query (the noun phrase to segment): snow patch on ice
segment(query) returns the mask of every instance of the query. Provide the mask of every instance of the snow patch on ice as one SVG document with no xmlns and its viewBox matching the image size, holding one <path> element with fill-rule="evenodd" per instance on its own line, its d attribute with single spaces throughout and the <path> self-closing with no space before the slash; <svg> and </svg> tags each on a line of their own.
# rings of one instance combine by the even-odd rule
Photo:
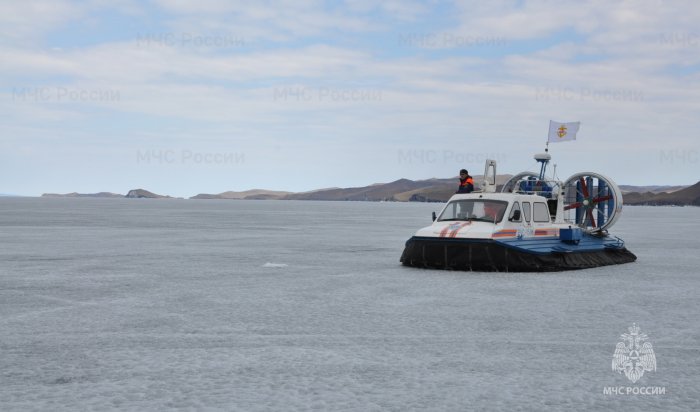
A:
<svg viewBox="0 0 700 412">
<path fill-rule="evenodd" d="M 286 267 L 289 265 L 282 263 L 275 263 L 267 262 L 261 267 L 270 268 L 281 268 Z"/>
</svg>

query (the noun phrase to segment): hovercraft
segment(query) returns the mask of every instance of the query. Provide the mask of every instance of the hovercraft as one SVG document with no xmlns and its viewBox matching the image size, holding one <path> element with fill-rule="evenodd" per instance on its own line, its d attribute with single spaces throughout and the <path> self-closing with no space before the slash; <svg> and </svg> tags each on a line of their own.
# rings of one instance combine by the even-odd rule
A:
<svg viewBox="0 0 700 412">
<path fill-rule="evenodd" d="M 473 271 L 516 272 L 543 272 L 581 269 L 633 262 L 637 257 L 625 248 L 624 241 L 608 233 L 621 214 L 623 202 L 621 191 L 612 180 L 600 174 L 591 172 L 576 173 L 563 182 L 545 177 L 545 171 L 551 157 L 548 153 L 534 155 L 540 166 L 540 173 L 525 172 L 515 175 L 504 184 L 500 192 L 496 192 L 496 161 L 487 159 L 481 191 L 464 194 L 454 194 L 438 214 L 433 213 L 433 225 L 420 229 L 407 241 L 400 260 L 403 265 L 426 268 Z"/>
</svg>

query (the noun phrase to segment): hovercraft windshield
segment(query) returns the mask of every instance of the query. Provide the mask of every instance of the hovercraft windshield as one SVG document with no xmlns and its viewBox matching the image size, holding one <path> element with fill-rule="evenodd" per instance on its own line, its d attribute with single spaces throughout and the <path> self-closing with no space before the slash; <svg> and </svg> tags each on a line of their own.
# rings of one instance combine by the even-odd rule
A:
<svg viewBox="0 0 700 412">
<path fill-rule="evenodd" d="M 497 223 L 501 222 L 509 202 L 504 201 L 485 199 L 459 199 L 450 201 L 443 210 L 437 220 L 438 222 L 447 221 L 480 221 L 493 223 Z"/>
</svg>

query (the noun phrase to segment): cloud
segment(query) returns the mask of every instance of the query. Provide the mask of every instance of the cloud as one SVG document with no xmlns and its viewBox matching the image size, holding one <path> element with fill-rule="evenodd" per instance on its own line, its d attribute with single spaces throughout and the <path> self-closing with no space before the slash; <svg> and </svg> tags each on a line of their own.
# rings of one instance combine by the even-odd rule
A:
<svg viewBox="0 0 700 412">
<path fill-rule="evenodd" d="M 327 8 L 323 2 L 314 0 L 300 1 L 281 0 L 261 2 L 234 2 L 214 0 L 194 1 L 177 1 L 157 0 L 157 4 L 170 15 L 168 22 L 169 27 L 176 32 L 201 33 L 227 33 L 245 38 L 248 42 L 269 41 L 291 41 L 298 38 L 317 36 L 330 31 L 340 31 L 359 32 L 372 29 L 372 25 L 361 16 L 344 14 L 342 9 Z"/>
<path fill-rule="evenodd" d="M 31 44 L 42 38 L 45 33 L 79 17 L 82 13 L 81 8 L 71 2 L 63 0 L 30 0 L 19 2 L 0 2 L 0 44 L 8 45 Z"/>
</svg>

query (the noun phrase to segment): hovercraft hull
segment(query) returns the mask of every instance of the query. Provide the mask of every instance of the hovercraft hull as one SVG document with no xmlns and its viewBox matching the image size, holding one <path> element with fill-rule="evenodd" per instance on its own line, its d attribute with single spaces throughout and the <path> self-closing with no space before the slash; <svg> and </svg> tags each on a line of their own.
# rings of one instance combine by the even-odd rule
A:
<svg viewBox="0 0 700 412">
<path fill-rule="evenodd" d="M 473 271 L 498 272 L 546 272 L 582 269 L 633 262 L 637 257 L 622 245 L 606 240 L 592 240 L 581 246 L 565 245 L 556 239 L 552 239 L 551 246 L 542 247 L 542 242 L 506 242 L 488 239 L 462 239 L 426 237 L 415 236 L 408 240 L 400 260 L 403 265 L 424 268 Z"/>
</svg>

